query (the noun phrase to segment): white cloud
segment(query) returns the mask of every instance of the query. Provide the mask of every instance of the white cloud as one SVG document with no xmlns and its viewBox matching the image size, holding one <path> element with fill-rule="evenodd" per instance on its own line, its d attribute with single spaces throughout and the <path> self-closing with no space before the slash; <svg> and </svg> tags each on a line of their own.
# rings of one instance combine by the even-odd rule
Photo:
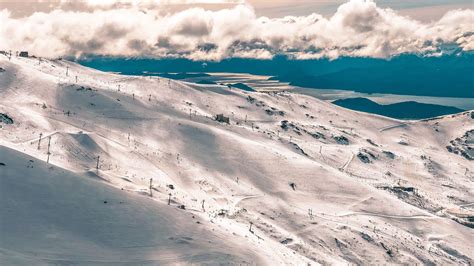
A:
<svg viewBox="0 0 474 266">
<path fill-rule="evenodd" d="M 290 54 L 298 58 L 308 58 L 350 56 L 389 57 L 403 53 L 438 54 L 457 48 L 467 51 L 474 49 L 474 39 L 473 10 L 454 10 L 449 12 L 438 21 L 430 23 L 423 23 L 400 15 L 390 9 L 379 8 L 373 1 L 353 0 L 340 6 L 335 14 L 329 19 L 315 13 L 309 16 L 276 18 L 257 17 L 252 7 L 246 4 L 239 4 L 232 8 L 211 11 L 200 8 L 191 8 L 172 14 L 161 14 L 159 5 L 165 3 L 239 2 L 240 1 L 184 0 L 161 0 L 149 5 L 142 1 L 137 7 L 134 1 L 121 2 L 121 6 L 113 6 L 115 1 L 100 1 L 102 5 L 109 4 L 106 8 L 89 9 L 89 11 L 69 11 L 60 9 L 47 13 L 35 13 L 27 17 L 13 18 L 7 9 L 0 11 L 0 50 L 27 50 L 36 55 L 47 57 L 90 54 L 117 56 L 143 56 L 152 57 L 175 56 L 207 60 L 217 60 L 228 57 L 243 57 L 268 58 L 278 53 Z M 125 7 L 123 3 L 132 3 Z M 89 1 L 92 6 L 94 1 Z"/>
</svg>

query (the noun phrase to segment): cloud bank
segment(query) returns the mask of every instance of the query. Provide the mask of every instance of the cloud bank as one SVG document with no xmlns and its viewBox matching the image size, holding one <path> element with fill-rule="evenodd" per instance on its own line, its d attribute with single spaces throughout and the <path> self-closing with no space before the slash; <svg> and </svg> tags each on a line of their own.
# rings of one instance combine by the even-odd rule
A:
<svg viewBox="0 0 474 266">
<path fill-rule="evenodd" d="M 281 18 L 258 17 L 252 7 L 239 1 L 223 1 L 237 3 L 234 7 L 212 11 L 201 8 L 190 8 L 179 12 L 163 14 L 160 1 L 152 1 L 142 4 L 116 5 L 109 1 L 98 8 L 95 2 L 90 1 L 88 11 L 73 11 L 66 9 L 57 9 L 48 13 L 35 13 L 26 17 L 14 18 L 8 9 L 0 10 L 0 50 L 27 50 L 38 56 L 47 57 L 73 56 L 78 57 L 85 55 L 160 57 L 183 57 L 195 60 L 219 60 L 231 57 L 260 58 L 270 58 L 277 54 L 285 54 L 300 59 L 328 57 L 335 58 L 343 56 L 387 58 L 404 53 L 410 53 L 426 55 L 438 55 L 455 51 L 474 51 L 474 10 L 453 10 L 444 15 L 439 21 L 424 23 L 397 14 L 394 10 L 380 8 L 371 0 L 353 0 L 341 5 L 332 17 L 326 18 L 316 13 L 306 16 L 289 16 Z M 183 3 L 196 2 L 183 0 Z"/>
</svg>

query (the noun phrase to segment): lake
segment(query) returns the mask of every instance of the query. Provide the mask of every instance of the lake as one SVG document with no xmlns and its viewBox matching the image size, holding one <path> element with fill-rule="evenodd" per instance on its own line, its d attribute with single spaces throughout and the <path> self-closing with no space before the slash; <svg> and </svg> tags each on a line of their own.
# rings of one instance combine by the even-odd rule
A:
<svg viewBox="0 0 474 266">
<path fill-rule="evenodd" d="M 218 83 L 243 83 L 251 87 L 257 91 L 263 92 L 268 91 L 290 91 L 311 96 L 326 101 L 332 101 L 340 99 L 359 97 L 367 98 L 380 104 L 389 104 L 408 101 L 414 101 L 422 103 L 442 105 L 455 107 L 466 110 L 474 110 L 474 99 L 466 98 L 444 97 L 419 96 L 407 95 L 383 94 L 373 94 L 361 93 L 353 91 L 344 90 L 322 89 L 305 88 L 296 86 L 289 85 L 289 83 L 276 80 L 269 80 L 270 76 L 234 73 L 206 73 L 210 76 L 200 77 L 196 77 L 181 79 L 184 81 L 193 82 L 208 81 Z"/>
</svg>

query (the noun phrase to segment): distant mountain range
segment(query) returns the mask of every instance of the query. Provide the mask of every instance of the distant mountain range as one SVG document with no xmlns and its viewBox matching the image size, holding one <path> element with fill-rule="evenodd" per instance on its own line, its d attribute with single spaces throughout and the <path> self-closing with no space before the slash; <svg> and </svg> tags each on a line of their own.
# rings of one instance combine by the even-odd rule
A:
<svg viewBox="0 0 474 266">
<path fill-rule="evenodd" d="M 341 99 L 332 102 L 335 104 L 342 107 L 358 111 L 373 113 L 399 119 L 421 119 L 430 118 L 443 115 L 459 113 L 465 111 L 461 109 L 453 107 L 439 105 L 419 103 L 412 101 L 383 105 L 377 103 L 366 98 L 350 98 L 346 99 Z"/>
<path fill-rule="evenodd" d="M 456 55 L 448 55 L 437 57 L 421 57 L 414 55 L 402 55 L 389 60 L 369 58 L 355 58 L 345 57 L 334 60 L 327 59 L 311 60 L 293 60 L 284 56 L 278 56 L 271 60 L 265 60 L 234 58 L 216 62 L 206 62 L 177 58 L 152 59 L 91 57 L 79 60 L 81 64 L 101 70 L 106 71 L 120 72 L 124 74 L 134 74 L 146 72 L 167 73 L 200 72 L 205 73 L 216 72 L 247 73 L 251 74 L 273 76 L 274 79 L 309 88 L 351 90 L 368 93 L 383 93 L 405 95 L 474 98 L 474 53 L 464 53 Z"/>
</svg>

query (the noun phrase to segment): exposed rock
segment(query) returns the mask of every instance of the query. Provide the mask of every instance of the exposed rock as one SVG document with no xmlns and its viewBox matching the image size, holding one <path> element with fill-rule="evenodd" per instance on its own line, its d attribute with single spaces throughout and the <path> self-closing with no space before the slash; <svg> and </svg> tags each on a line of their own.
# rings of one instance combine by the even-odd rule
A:
<svg viewBox="0 0 474 266">
<path fill-rule="evenodd" d="M 323 134 L 319 132 L 312 132 L 304 131 L 307 133 L 313 137 L 313 138 L 318 139 L 325 139 L 325 138 L 324 134 Z"/>
<path fill-rule="evenodd" d="M 292 238 L 287 238 L 281 241 L 279 242 L 283 244 L 288 244 L 294 241 L 293 240 Z"/>
<path fill-rule="evenodd" d="M 77 88 L 76 91 L 93 91 L 92 88 L 88 87 L 80 86 L 82 87 Z"/>
<path fill-rule="evenodd" d="M 343 136 L 335 136 L 334 138 L 338 144 L 345 145 L 349 145 L 349 141 L 347 137 Z"/>
<path fill-rule="evenodd" d="M 13 124 L 14 122 L 12 118 L 6 114 L 2 113 L 0 113 L 0 122 L 7 124 Z"/>
<path fill-rule="evenodd" d="M 299 127 L 292 123 L 286 120 L 282 120 L 284 121 L 281 121 L 281 123 L 280 127 L 284 130 L 286 131 L 287 130 L 291 127 L 294 131 L 300 135 L 301 135 L 301 129 Z"/>
<path fill-rule="evenodd" d="M 271 110 L 275 108 L 273 108 L 271 109 L 266 109 L 265 112 L 269 115 L 273 115 L 277 114 L 281 116 L 283 116 L 286 114 L 284 113 L 286 112 L 277 110 Z"/>
<path fill-rule="evenodd" d="M 395 159 L 396 157 L 397 156 L 393 153 L 389 151 L 382 151 L 383 154 L 387 157 L 391 159 Z"/>
<path fill-rule="evenodd" d="M 289 142 L 294 146 L 294 148 L 300 152 L 302 154 L 306 156 L 308 156 L 308 154 L 297 144 L 293 142 Z"/>
<path fill-rule="evenodd" d="M 368 234 L 367 234 L 363 232 L 360 232 L 361 237 L 365 240 L 369 242 L 373 242 L 372 236 L 371 238 Z"/>
<path fill-rule="evenodd" d="M 380 243 L 383 248 L 385 249 L 387 254 L 391 257 L 393 257 L 393 253 L 392 249 L 386 247 L 384 243 L 382 242 Z"/>
<path fill-rule="evenodd" d="M 406 187 L 398 186 L 394 186 L 392 189 L 395 191 L 413 192 L 415 192 L 416 189 L 413 187 Z"/>
<path fill-rule="evenodd" d="M 380 145 L 378 145 L 370 139 L 366 139 L 367 142 L 372 145 L 377 147 Z"/>
<path fill-rule="evenodd" d="M 256 101 L 256 98 L 252 97 L 253 96 L 248 96 L 247 99 L 248 102 L 253 103 Z"/>
<path fill-rule="evenodd" d="M 398 142 L 400 145 L 407 146 L 409 145 L 408 142 L 405 141 L 405 140 L 401 140 Z"/>
<path fill-rule="evenodd" d="M 371 161 L 367 154 L 361 153 L 363 152 L 359 152 L 357 155 L 358 158 L 364 163 L 371 163 Z"/>
<path fill-rule="evenodd" d="M 460 155 L 468 160 L 474 160 L 474 130 L 469 130 L 461 137 L 450 141 L 450 145 L 446 146 L 447 151 L 455 154 Z"/>
<path fill-rule="evenodd" d="M 219 216 L 223 217 L 228 215 L 228 210 L 224 209 L 220 209 L 217 214 Z"/>
<path fill-rule="evenodd" d="M 288 128 L 288 121 L 287 120 L 283 120 L 282 122 L 281 120 L 281 125 L 280 126 L 283 130 L 287 130 Z"/>
</svg>

